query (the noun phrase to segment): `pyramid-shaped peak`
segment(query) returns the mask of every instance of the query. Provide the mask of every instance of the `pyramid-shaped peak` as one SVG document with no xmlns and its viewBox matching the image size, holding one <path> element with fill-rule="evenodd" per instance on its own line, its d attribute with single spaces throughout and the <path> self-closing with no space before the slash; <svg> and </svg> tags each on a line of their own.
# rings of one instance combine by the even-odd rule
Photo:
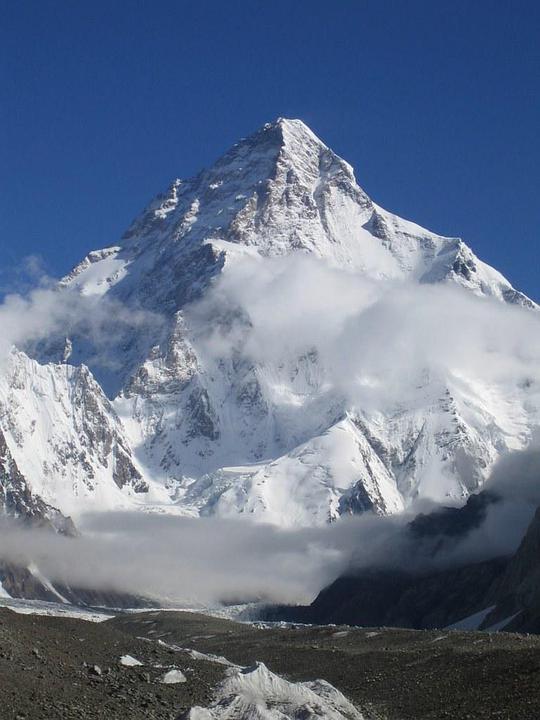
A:
<svg viewBox="0 0 540 720">
<path fill-rule="evenodd" d="M 258 151 L 263 148 L 269 152 L 277 153 L 284 149 L 298 149 L 302 146 L 320 152 L 332 152 L 322 140 L 301 120 L 278 117 L 275 121 L 266 123 L 253 133 L 235 143 L 223 157 L 228 157 L 233 154 Z"/>
<path fill-rule="evenodd" d="M 267 123 L 250 137 L 248 141 L 256 138 L 265 139 L 270 139 L 277 145 L 281 147 L 285 147 L 296 144 L 302 144 L 320 149 L 328 150 L 326 145 L 301 119 L 293 119 L 282 117 L 278 117 L 275 121 Z"/>
<path fill-rule="evenodd" d="M 321 172 L 343 173 L 351 183 L 355 184 L 354 174 L 350 165 L 331 150 L 302 120 L 280 117 L 272 122 L 267 123 L 251 135 L 240 140 L 211 167 L 210 173 L 220 175 L 233 169 L 237 172 L 240 167 L 244 173 L 247 167 L 254 171 L 249 174 L 268 178 L 276 176 L 276 169 L 280 168 L 285 172 L 289 169 L 293 170 L 296 176 L 309 182 L 315 182 Z"/>
<path fill-rule="evenodd" d="M 301 119 L 295 118 L 287 118 L 281 116 L 276 119 L 275 124 L 283 127 L 287 126 L 294 127 L 300 127 L 300 126 L 309 132 L 311 132 L 310 128 Z"/>
<path fill-rule="evenodd" d="M 304 137 L 326 147 L 320 138 L 313 132 L 309 126 L 300 119 L 295 119 L 280 117 L 273 123 L 269 123 L 267 126 L 278 128 L 284 135 L 287 134 L 293 135 L 297 137 Z"/>
</svg>

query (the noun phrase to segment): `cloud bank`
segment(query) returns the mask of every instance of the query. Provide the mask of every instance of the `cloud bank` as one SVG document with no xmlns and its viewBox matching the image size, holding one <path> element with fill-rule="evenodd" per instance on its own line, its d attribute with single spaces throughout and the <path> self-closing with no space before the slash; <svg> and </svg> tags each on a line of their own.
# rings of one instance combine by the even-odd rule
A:
<svg viewBox="0 0 540 720">
<path fill-rule="evenodd" d="M 0 559 L 22 566 L 36 565 L 47 578 L 69 586 L 123 592 L 155 598 L 160 602 L 190 607 L 216 605 L 223 602 L 261 601 L 279 603 L 309 603 L 319 591 L 343 572 L 358 572 L 371 567 L 396 569 L 422 573 L 514 553 L 540 501 L 540 449 L 512 454 L 499 463 L 486 487 L 500 498 L 499 502 L 489 505 L 484 520 L 467 534 L 447 539 L 442 545 L 437 537 L 418 544 L 407 527 L 412 515 L 385 518 L 369 514 L 351 518 L 320 528 L 288 530 L 243 521 L 202 518 L 198 519 L 136 513 L 110 513 L 86 516 L 80 525 L 81 536 L 68 539 L 43 530 L 29 530 L 5 521 L 0 527 L 1 538 Z"/>
</svg>

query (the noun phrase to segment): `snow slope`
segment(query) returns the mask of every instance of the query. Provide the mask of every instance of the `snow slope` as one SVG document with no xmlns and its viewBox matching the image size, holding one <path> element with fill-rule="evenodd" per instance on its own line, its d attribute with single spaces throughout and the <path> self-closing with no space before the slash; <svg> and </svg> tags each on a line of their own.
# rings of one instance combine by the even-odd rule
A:
<svg viewBox="0 0 540 720">
<path fill-rule="evenodd" d="M 108 509 L 133 505 L 139 496 L 148 497 L 150 489 L 149 483 L 143 479 L 132 457 L 129 442 L 110 403 L 88 369 L 83 365 L 76 367 L 65 364 L 40 364 L 19 351 L 13 351 L 0 379 L 0 418 L 9 452 L 16 460 L 20 475 L 20 483 L 29 484 L 29 492 L 43 501 L 61 509 L 64 514 L 74 516 L 83 511 Z M 157 493 L 166 496 L 159 487 Z"/>
</svg>

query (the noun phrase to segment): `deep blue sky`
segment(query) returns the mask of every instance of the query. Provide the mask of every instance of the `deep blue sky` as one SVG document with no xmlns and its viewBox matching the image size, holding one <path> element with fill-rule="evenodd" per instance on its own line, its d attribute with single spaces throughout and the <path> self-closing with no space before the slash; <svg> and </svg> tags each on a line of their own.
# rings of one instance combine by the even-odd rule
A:
<svg viewBox="0 0 540 720">
<path fill-rule="evenodd" d="M 380 205 L 439 232 L 463 237 L 481 257 L 505 273 L 514 284 L 536 298 L 540 297 L 538 266 L 540 159 L 540 2 L 513 0 L 407 0 L 292 0 L 94 1 L 2 0 L 0 30 L 0 267 L 14 267 L 30 254 L 42 255 L 51 274 L 63 274 L 90 249 L 114 244 L 135 214 L 175 177 L 190 176 L 216 158 L 236 140 L 278 116 L 299 117 L 354 166 L 359 182 Z"/>
</svg>

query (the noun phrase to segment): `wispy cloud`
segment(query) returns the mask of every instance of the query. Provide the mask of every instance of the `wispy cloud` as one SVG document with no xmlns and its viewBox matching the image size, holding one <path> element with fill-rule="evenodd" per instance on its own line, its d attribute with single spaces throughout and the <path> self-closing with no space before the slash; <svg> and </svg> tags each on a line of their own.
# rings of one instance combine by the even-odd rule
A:
<svg viewBox="0 0 540 720">
<path fill-rule="evenodd" d="M 5 360 L 13 346 L 33 354 L 44 348 L 59 346 L 66 338 L 76 338 L 79 351 L 83 348 L 82 359 L 95 370 L 116 367 L 120 361 L 124 347 L 135 331 L 143 336 L 151 330 L 154 337 L 161 325 L 163 319 L 156 314 L 140 308 L 132 308 L 112 297 L 81 294 L 78 290 L 59 286 L 57 281 L 41 272 L 42 268 L 38 260 L 29 259 L 32 277 L 25 288 L 22 284 L 19 291 L 6 294 L 0 305 L 0 363 Z"/>
</svg>

